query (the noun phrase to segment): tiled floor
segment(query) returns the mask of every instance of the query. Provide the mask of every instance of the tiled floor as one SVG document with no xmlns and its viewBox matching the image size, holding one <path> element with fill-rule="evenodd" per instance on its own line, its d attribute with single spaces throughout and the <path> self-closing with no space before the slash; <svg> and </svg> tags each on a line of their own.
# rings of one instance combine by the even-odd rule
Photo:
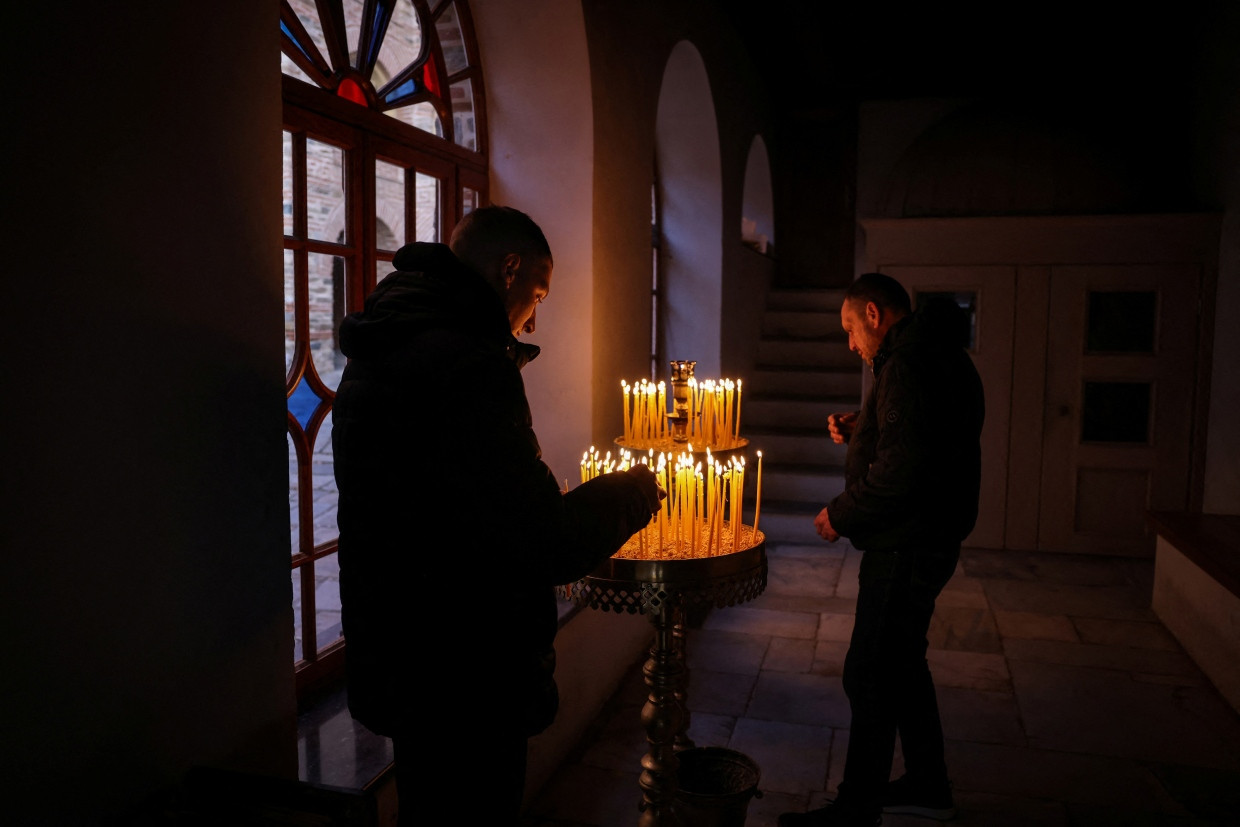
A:
<svg viewBox="0 0 1240 827">
<path fill-rule="evenodd" d="M 1240 716 L 1227 704 L 1150 610 L 1153 561 L 1044 553 L 965 550 L 957 573 L 940 598 L 930 633 L 929 661 L 938 687 L 960 825 L 1010 827 L 1084 825 L 1240 825 Z M 850 719 L 840 675 L 852 623 L 859 555 L 842 542 L 831 545 L 771 547 L 767 590 L 751 603 L 712 611 L 699 627 L 687 630 L 689 734 L 697 746 L 721 746 L 754 758 L 761 770 L 757 796 L 749 800 L 745 827 L 773 827 L 780 812 L 821 806 L 839 784 Z M 647 693 L 639 667 L 634 669 L 587 740 L 529 805 L 523 827 L 635 827 L 638 822 L 640 760 L 648 748 L 639 715 Z M 925 819 L 887 815 L 884 827 L 930 824 Z"/>
</svg>

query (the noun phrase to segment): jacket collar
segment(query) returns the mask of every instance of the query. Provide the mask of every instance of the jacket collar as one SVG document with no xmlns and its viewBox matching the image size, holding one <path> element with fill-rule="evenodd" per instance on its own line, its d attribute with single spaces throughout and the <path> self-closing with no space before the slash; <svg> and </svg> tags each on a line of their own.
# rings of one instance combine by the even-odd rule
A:
<svg viewBox="0 0 1240 827">
<path fill-rule="evenodd" d="M 892 351 L 897 347 L 904 332 L 912 322 L 913 314 L 908 314 L 900 319 L 887 331 L 873 360 L 873 370 L 876 375 L 890 356 Z"/>
</svg>

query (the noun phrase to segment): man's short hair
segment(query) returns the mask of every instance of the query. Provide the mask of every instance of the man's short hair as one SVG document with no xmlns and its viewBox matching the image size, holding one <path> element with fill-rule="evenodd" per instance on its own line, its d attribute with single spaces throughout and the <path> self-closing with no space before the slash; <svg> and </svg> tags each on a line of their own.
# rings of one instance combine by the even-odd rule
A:
<svg viewBox="0 0 1240 827">
<path fill-rule="evenodd" d="M 862 274 L 850 285 L 845 294 L 845 301 L 866 303 L 873 302 L 881 308 L 898 312 L 906 315 L 912 312 L 910 297 L 905 288 L 895 279 L 882 273 L 873 272 Z"/>
<path fill-rule="evenodd" d="M 457 257 L 479 270 L 488 270 L 509 253 L 517 253 L 523 257 L 544 257 L 551 260 L 550 247 L 541 228 L 524 212 L 507 206 L 489 205 L 476 208 L 464 216 L 454 229 L 449 245 Z"/>
</svg>

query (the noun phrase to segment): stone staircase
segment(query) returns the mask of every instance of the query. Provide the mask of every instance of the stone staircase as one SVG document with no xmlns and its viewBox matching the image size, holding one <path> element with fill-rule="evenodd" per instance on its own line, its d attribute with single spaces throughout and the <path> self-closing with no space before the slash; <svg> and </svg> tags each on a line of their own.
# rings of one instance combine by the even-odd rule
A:
<svg viewBox="0 0 1240 827">
<path fill-rule="evenodd" d="M 862 361 L 848 349 L 847 336 L 841 328 L 839 312 L 844 292 L 843 288 L 772 288 L 768 294 L 753 376 L 745 379 L 741 434 L 749 439 L 749 473 L 756 477 L 756 451 L 763 451 L 762 503 L 758 526 L 770 543 L 821 543 L 813 528 L 813 519 L 829 499 L 842 490 L 845 446 L 833 444 L 827 432 L 827 420 L 829 413 L 859 409 L 862 389 Z M 744 521 L 752 525 L 753 507 L 747 508 Z"/>
</svg>

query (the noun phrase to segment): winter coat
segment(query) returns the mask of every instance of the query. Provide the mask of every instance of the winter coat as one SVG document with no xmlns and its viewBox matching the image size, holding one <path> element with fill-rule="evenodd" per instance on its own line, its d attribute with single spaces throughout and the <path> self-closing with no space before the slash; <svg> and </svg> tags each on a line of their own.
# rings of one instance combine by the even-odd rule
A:
<svg viewBox="0 0 1240 827">
<path fill-rule="evenodd" d="M 341 350 L 349 359 L 335 398 L 332 433 L 338 500 L 340 590 L 350 713 L 375 733 L 391 735 L 434 721 L 449 722 L 461 737 L 484 737 L 488 726 L 519 726 L 532 735 L 549 725 L 557 710 L 553 640 L 559 623 L 554 587 L 583 577 L 651 519 L 651 509 L 636 481 L 624 473 L 607 474 L 565 493 L 542 460 L 519 368 L 538 351 L 514 339 L 499 293 L 441 244 L 415 243 L 400 249 L 392 262 L 397 269 L 378 284 L 361 311 L 345 317 L 340 327 Z"/>
<path fill-rule="evenodd" d="M 832 526 L 858 550 L 902 551 L 923 548 L 957 548 L 973 529 L 977 518 L 981 467 L 980 435 L 984 418 L 984 397 L 980 378 L 966 347 L 968 321 L 958 307 L 946 299 L 926 301 L 917 312 L 901 319 L 889 329 L 873 361 L 873 382 L 849 440 L 845 462 L 845 490 L 827 504 Z"/>
</svg>

